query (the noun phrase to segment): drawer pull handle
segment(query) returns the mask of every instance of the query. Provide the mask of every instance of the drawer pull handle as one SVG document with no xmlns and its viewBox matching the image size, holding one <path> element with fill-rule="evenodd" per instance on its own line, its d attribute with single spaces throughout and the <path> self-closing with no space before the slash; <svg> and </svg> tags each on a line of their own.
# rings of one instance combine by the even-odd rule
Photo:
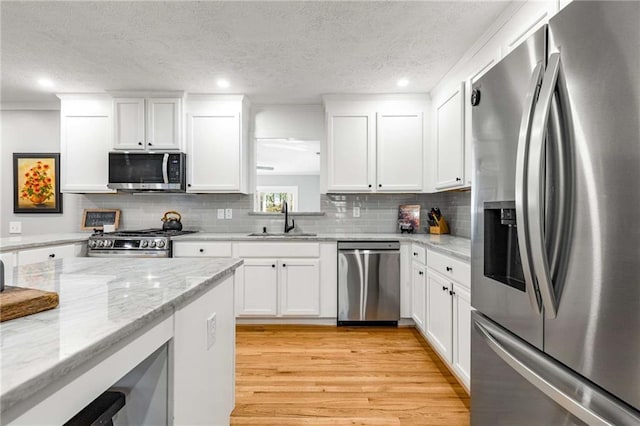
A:
<svg viewBox="0 0 640 426">
<path fill-rule="evenodd" d="M 455 292 L 453 291 L 449 291 L 449 293 L 451 296 L 455 295 Z"/>
<path fill-rule="evenodd" d="M 286 264 L 282 264 L 283 267 L 286 267 Z"/>
<path fill-rule="evenodd" d="M 454 269 L 451 267 L 447 266 L 446 269 L 446 270 L 450 272 Z"/>
<path fill-rule="evenodd" d="M 448 291 L 449 290 L 448 287 L 444 286 L 442 287 L 443 291 Z"/>
<path fill-rule="evenodd" d="M 203 253 L 204 251 L 203 247 L 202 249 L 201 247 L 199 250 L 200 253 Z"/>
<path fill-rule="evenodd" d="M 418 253 L 416 252 L 413 253 L 414 256 L 418 256 Z"/>
<path fill-rule="evenodd" d="M 273 269 L 274 268 L 277 266 L 274 264 L 271 265 Z"/>
<path fill-rule="evenodd" d="M 419 275 L 423 275 L 423 271 L 419 271 Z"/>
<path fill-rule="evenodd" d="M 49 258 L 55 258 L 55 253 L 51 253 L 53 254 L 49 254 Z"/>
</svg>

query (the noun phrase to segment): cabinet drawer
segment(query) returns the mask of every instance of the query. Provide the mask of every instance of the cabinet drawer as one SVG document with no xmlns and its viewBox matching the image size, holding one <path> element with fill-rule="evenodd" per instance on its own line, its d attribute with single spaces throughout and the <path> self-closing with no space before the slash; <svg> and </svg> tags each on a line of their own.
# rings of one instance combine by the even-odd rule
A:
<svg viewBox="0 0 640 426">
<path fill-rule="evenodd" d="M 442 254 L 441 253 L 429 250 L 428 253 L 428 261 L 427 265 L 428 267 L 453 280 L 470 288 L 470 265 L 467 263 Z"/>
<path fill-rule="evenodd" d="M 232 257 L 232 244 L 228 242 L 173 242 L 173 257 Z"/>
<path fill-rule="evenodd" d="M 25 265 L 33 263 L 42 262 L 48 260 L 69 257 L 77 257 L 82 255 L 83 244 L 70 244 L 64 245 L 46 247 L 33 249 L 21 250 L 18 253 L 18 265 Z"/>
<path fill-rule="evenodd" d="M 251 243 L 242 243 L 238 244 L 237 257 L 243 258 L 268 257 L 274 257 L 279 258 L 286 257 L 290 258 L 305 257 L 319 257 L 320 253 L 319 243 L 279 242 L 253 242 Z"/>
<path fill-rule="evenodd" d="M 425 263 L 426 265 L 426 250 L 425 248 L 421 246 L 416 244 L 412 244 L 411 249 L 411 256 L 412 260 L 420 262 L 424 265 Z"/>
</svg>

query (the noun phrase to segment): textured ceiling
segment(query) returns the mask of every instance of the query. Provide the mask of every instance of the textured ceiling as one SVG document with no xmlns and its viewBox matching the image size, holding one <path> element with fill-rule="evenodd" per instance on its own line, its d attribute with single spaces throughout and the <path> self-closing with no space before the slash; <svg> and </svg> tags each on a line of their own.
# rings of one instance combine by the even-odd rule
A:
<svg viewBox="0 0 640 426">
<path fill-rule="evenodd" d="M 245 93 L 255 102 L 318 102 L 322 93 L 375 93 L 428 92 L 507 6 L 506 2 L 139 2 L 14 2 L 1 1 L 1 77 L 2 101 L 50 101 L 54 92 L 99 92 L 106 90 L 178 90 L 209 93 Z M 42 89 L 35 81 L 45 75 L 57 83 L 54 89 Z M 222 90 L 214 82 L 221 76 L 229 79 L 232 87 Z M 408 77 L 412 83 L 402 90 L 394 84 L 401 77 Z"/>
</svg>

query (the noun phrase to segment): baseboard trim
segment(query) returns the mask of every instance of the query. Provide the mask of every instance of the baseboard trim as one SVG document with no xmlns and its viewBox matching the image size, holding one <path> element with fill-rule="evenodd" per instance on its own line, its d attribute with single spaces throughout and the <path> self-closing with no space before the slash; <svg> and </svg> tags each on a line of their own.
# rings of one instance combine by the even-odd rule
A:
<svg viewBox="0 0 640 426">
<path fill-rule="evenodd" d="M 249 318 L 245 317 L 236 318 L 236 324 L 241 325 L 310 325 L 333 326 L 337 326 L 337 318 L 269 318 L 253 317 Z"/>
</svg>

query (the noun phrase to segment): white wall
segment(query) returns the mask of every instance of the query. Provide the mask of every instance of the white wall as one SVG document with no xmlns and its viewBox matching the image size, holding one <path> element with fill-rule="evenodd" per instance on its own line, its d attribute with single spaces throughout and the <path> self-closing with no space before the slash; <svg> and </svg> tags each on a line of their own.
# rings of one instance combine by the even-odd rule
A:
<svg viewBox="0 0 640 426">
<path fill-rule="evenodd" d="M 9 237 L 9 221 L 22 221 L 22 235 L 34 235 L 52 233 L 74 232 L 79 230 L 79 195 L 73 194 L 63 194 L 63 214 L 13 214 L 13 152 L 60 152 L 60 112 L 56 110 L 1 110 L 0 115 L 1 134 L 0 145 L 1 150 L 0 160 L 1 196 L 0 219 L 0 237 Z"/>
<path fill-rule="evenodd" d="M 257 186 L 298 186 L 298 207 L 297 211 L 304 212 L 320 212 L 320 175 L 257 175 Z"/>
</svg>

